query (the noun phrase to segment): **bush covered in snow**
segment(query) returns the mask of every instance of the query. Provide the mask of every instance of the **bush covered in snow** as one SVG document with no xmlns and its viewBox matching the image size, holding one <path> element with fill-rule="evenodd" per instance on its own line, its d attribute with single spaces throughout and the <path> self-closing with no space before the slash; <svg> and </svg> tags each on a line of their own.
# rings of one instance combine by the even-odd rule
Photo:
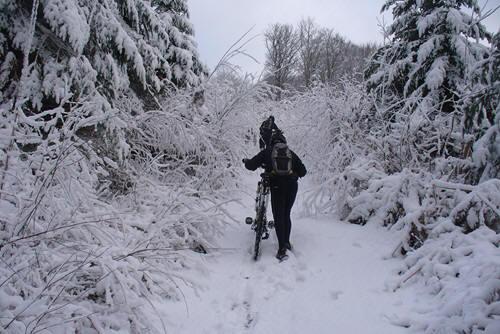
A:
<svg viewBox="0 0 500 334">
<path fill-rule="evenodd" d="M 68 328 L 87 333 L 156 333 L 166 331 L 168 315 L 157 306 L 167 300 L 182 300 L 182 286 L 192 287 L 192 282 L 183 276 L 186 268 L 193 266 L 195 252 L 207 252 L 228 218 L 222 206 L 234 184 L 235 169 L 249 130 L 258 120 L 243 114 L 262 90 L 242 80 L 232 82 L 221 74 L 204 83 L 205 68 L 199 63 L 185 1 L 3 1 L 0 5 L 0 219 L 0 332 L 63 333 Z"/>
<path fill-rule="evenodd" d="M 194 252 L 206 252 L 213 244 L 213 238 L 228 219 L 220 204 L 225 201 L 234 182 L 235 168 L 240 159 L 234 154 L 243 147 L 247 130 L 238 114 L 245 108 L 248 101 L 233 83 L 223 90 L 235 89 L 232 94 L 219 94 L 224 84 L 219 82 L 214 88 L 209 82 L 205 88 L 205 104 L 199 108 L 192 105 L 192 94 L 180 92 L 162 102 L 163 109 L 145 111 L 135 117 L 129 117 L 121 129 L 126 135 L 124 142 L 117 142 L 113 134 L 98 126 L 93 131 L 84 131 L 44 148 L 43 154 L 26 153 L 11 146 L 6 159 L 1 197 L 0 255 L 4 264 L 0 269 L 2 327 L 9 332 L 63 332 L 66 327 L 99 332 L 162 332 L 168 315 L 162 313 L 155 306 L 169 299 L 178 300 L 182 299 L 182 286 L 191 284 L 183 275 L 184 269 L 193 265 Z M 3 128 L 2 141 L 9 148 L 8 128 Z M 217 118 L 218 107 L 228 113 Z M 8 109 L 2 108 L 2 117 L 9 118 Z M 126 148 L 123 153 L 117 153 L 116 146 Z M 73 133 L 64 125 L 59 131 Z M 35 153 L 42 153 L 40 145 Z"/>
</svg>

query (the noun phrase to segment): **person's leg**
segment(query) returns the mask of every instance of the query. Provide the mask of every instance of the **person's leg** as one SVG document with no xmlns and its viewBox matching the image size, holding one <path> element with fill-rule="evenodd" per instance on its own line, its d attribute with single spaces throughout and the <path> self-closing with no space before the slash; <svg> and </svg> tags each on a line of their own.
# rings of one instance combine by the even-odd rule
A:
<svg viewBox="0 0 500 334">
<path fill-rule="evenodd" d="M 296 182 L 290 182 L 290 183 L 287 188 L 286 194 L 284 194 L 285 200 L 284 206 L 285 208 L 284 212 L 285 218 L 285 241 L 289 246 L 290 244 L 290 239 L 291 229 L 292 225 L 290 216 L 291 214 L 291 210 L 295 201 L 298 188 L 298 186 Z"/>
<path fill-rule="evenodd" d="M 271 199 L 272 209 L 275 225 L 276 233 L 279 245 L 279 248 L 283 248 L 287 241 L 287 233 L 286 204 L 286 195 L 281 187 L 272 186 L 271 189 Z"/>
</svg>

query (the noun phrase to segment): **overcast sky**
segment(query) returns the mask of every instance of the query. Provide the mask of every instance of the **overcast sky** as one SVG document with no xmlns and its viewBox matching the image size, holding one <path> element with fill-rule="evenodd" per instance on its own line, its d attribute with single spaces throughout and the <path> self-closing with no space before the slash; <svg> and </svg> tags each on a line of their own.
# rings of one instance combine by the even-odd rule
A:
<svg viewBox="0 0 500 334">
<path fill-rule="evenodd" d="M 391 22 L 392 16 L 390 12 L 380 13 L 380 9 L 386 0 L 188 0 L 191 19 L 195 29 L 195 37 L 202 60 L 212 69 L 230 46 L 247 31 L 254 27 L 248 36 L 257 36 L 244 49 L 261 63 L 258 64 L 243 55 L 233 59 L 232 63 L 239 65 L 246 72 L 257 73 L 261 71 L 264 62 L 265 48 L 262 33 L 271 23 L 288 23 L 295 24 L 303 18 L 312 17 L 319 26 L 331 28 L 355 43 L 381 42 L 382 38 L 377 23 L 377 19 Z M 499 10 L 485 22 L 489 31 L 497 31 L 500 27 L 500 10 Z M 489 0 L 486 5 L 489 9 L 500 5 L 500 0 Z M 479 0 L 479 4 L 485 4 L 487 0 Z"/>
</svg>

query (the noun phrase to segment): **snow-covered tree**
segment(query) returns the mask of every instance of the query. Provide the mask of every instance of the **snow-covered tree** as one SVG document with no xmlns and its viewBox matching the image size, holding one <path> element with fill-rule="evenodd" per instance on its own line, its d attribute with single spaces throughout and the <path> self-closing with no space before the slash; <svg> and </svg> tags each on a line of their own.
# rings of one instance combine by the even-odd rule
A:
<svg viewBox="0 0 500 334">
<path fill-rule="evenodd" d="M 44 142 L 53 150 L 63 138 L 74 140 L 98 138 L 105 141 L 113 160 L 120 160 L 130 151 L 126 139 L 126 128 L 133 123 L 133 118 L 144 110 L 161 108 L 155 96 L 175 86 L 194 86 L 199 84 L 204 74 L 204 67 L 200 64 L 187 15 L 186 1 L 156 1 L 130 0 L 126 1 L 58 0 L 8 1 L 0 3 L 0 68 L 2 80 L 0 89 L 2 94 L 4 117 L 8 118 L 15 144 L 23 150 L 37 154 L 36 148 Z M 113 137 L 105 136 L 105 132 L 113 132 Z"/>
<path fill-rule="evenodd" d="M 65 93 L 72 94 L 71 101 L 82 99 L 91 93 L 109 100 L 131 92 L 141 95 L 156 93 L 171 85 L 186 86 L 197 85 L 204 71 L 198 59 L 195 43 L 192 38 L 193 30 L 189 23 L 185 1 L 157 1 L 151 2 L 140 0 L 116 1 L 35 0 L 31 1 L 3 1 L 1 5 L 1 18 L 2 48 L 1 52 L 2 74 L 7 80 L 2 82 L 16 86 L 21 75 L 23 55 L 30 56 L 26 75 L 32 85 L 15 89 L 3 87 L 4 99 L 13 98 L 14 92 L 28 100 L 21 102 L 31 104 L 34 113 L 49 108 L 48 100 L 54 100 L 57 105 Z M 62 77 L 61 73 L 85 73 L 91 76 L 86 78 Z M 36 90 L 43 84 L 43 90 Z"/>
<path fill-rule="evenodd" d="M 479 21 L 481 13 L 476 1 L 452 0 L 421 1 L 417 0 L 388 0 L 381 10 L 388 10 L 393 6 L 394 23 L 387 29 L 392 38 L 391 43 L 380 49 L 374 56 L 367 71 L 368 81 L 368 89 L 377 93 L 387 92 L 396 94 L 400 98 L 421 97 L 433 100 L 427 105 L 433 106 L 432 101 L 442 101 L 442 112 L 452 112 L 457 102 L 457 96 L 473 64 L 478 61 L 482 61 L 486 55 L 486 47 L 477 42 L 490 36 Z M 467 14 L 464 8 L 469 8 L 473 14 Z"/>
<path fill-rule="evenodd" d="M 388 0 L 382 9 L 387 10 L 392 9 L 394 21 L 389 28 L 391 42 L 377 51 L 366 70 L 367 84 L 368 91 L 378 98 L 378 109 L 383 111 L 393 125 L 392 132 L 396 140 L 392 145 L 395 151 L 399 151 L 401 161 L 428 162 L 437 157 L 444 156 L 463 157 L 464 144 L 468 142 L 468 138 L 460 138 L 464 116 L 463 99 L 468 86 L 473 83 L 471 79 L 479 75 L 476 64 L 483 62 L 488 55 L 488 48 L 480 42 L 490 37 L 480 22 L 481 14 L 478 4 L 473 0 L 437 0 L 431 1 L 409 0 Z"/>
<path fill-rule="evenodd" d="M 496 33 L 492 41 L 490 57 L 483 63 L 477 64 L 483 69 L 482 76 L 478 78 L 478 83 L 474 86 L 475 90 L 471 92 L 465 104 L 465 117 L 464 124 L 466 132 L 480 138 L 476 141 L 472 147 L 472 157 L 476 168 L 469 181 L 473 183 L 481 182 L 493 178 L 500 178 L 500 33 Z"/>
<path fill-rule="evenodd" d="M 193 39 L 194 29 L 189 19 L 189 13 L 187 0 L 152 0 L 152 7 L 160 14 L 160 19 L 165 22 L 169 23 L 167 27 L 170 45 L 167 55 L 167 59 L 172 68 L 172 80 L 174 84 L 181 86 L 191 86 L 199 81 L 200 75 L 207 71 L 200 62 L 196 50 L 197 46 Z"/>
</svg>

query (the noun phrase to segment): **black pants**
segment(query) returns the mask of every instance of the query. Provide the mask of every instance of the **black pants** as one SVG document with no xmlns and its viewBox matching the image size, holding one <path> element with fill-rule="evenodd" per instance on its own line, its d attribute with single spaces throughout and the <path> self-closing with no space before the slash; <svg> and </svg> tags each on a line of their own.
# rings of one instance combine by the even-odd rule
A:
<svg viewBox="0 0 500 334">
<path fill-rule="evenodd" d="M 279 248 L 283 248 L 289 241 L 291 230 L 291 224 L 290 213 L 295 200 L 298 188 L 297 182 L 294 180 L 284 182 L 280 182 L 271 186 L 271 199 L 272 209 L 275 225 L 276 232 L 279 244 Z"/>
</svg>

